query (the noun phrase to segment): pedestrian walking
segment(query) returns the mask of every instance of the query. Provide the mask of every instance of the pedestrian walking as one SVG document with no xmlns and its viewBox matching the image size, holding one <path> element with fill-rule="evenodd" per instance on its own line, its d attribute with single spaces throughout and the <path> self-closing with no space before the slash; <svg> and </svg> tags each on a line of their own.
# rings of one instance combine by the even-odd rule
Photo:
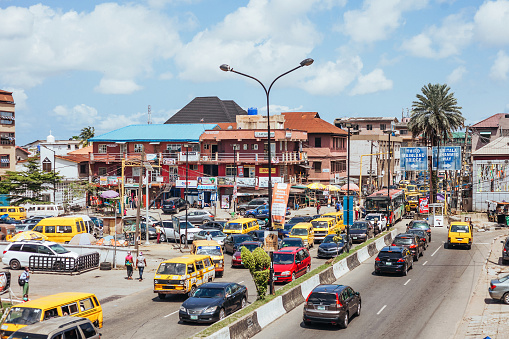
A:
<svg viewBox="0 0 509 339">
<path fill-rule="evenodd" d="M 137 258 L 136 262 L 139 273 L 139 281 L 141 282 L 143 279 L 143 271 L 147 264 L 146 265 L 146 260 L 144 256 L 143 257 L 143 252 L 140 252 L 138 257 Z"/>
<path fill-rule="evenodd" d="M 359 218 L 360 209 L 360 205 L 358 204 L 354 207 L 355 215 L 355 220 L 358 220 Z"/>
<path fill-rule="evenodd" d="M 19 279 L 23 281 L 24 281 L 23 288 L 23 295 L 26 295 L 28 299 L 29 288 L 29 284 L 30 274 L 29 267 L 25 267 L 25 271 L 21 274 Z"/>
<path fill-rule="evenodd" d="M 206 240 L 212 240 L 212 236 L 210 232 L 211 231 L 207 231 L 206 238 Z"/>
<path fill-rule="evenodd" d="M 30 301 L 28 297 L 28 294 L 24 294 L 22 303 Z"/>
<path fill-rule="evenodd" d="M 339 211 L 340 211 L 344 208 L 343 207 L 340 201 L 339 200 L 338 198 Z"/>
<path fill-rule="evenodd" d="M 339 212 L 340 210 L 340 204 L 338 200 L 335 205 L 336 212 Z"/>
<path fill-rule="evenodd" d="M 160 224 L 156 224 L 155 228 L 156 230 L 157 237 L 157 241 L 156 241 L 158 245 L 160 242 L 161 232 L 161 228 Z"/>
<path fill-rule="evenodd" d="M 320 214 L 320 210 L 321 206 L 319 201 L 316 206 L 317 212 L 317 214 Z"/>
<path fill-rule="evenodd" d="M 127 278 L 128 280 L 132 280 L 133 270 L 133 258 L 130 251 L 129 252 L 128 250 L 127 255 L 125 258 L 125 264 L 127 271 Z"/>
<path fill-rule="evenodd" d="M 298 211 L 299 209 L 299 200 L 297 200 L 299 199 L 295 200 L 295 210 Z"/>
</svg>

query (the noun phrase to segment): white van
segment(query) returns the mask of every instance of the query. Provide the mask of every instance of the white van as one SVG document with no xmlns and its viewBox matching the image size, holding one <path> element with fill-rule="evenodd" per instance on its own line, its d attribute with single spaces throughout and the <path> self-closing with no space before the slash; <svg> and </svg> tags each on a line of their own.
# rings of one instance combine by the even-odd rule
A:
<svg viewBox="0 0 509 339">
<path fill-rule="evenodd" d="M 29 205 L 25 207 L 27 211 L 27 218 L 29 218 L 35 216 L 52 216 L 56 217 L 64 213 L 65 212 L 63 206 L 59 205 L 49 204 L 43 204 L 39 205 Z"/>
<path fill-rule="evenodd" d="M 77 217 L 82 218 L 83 221 L 86 227 L 86 230 L 87 232 L 92 234 L 94 230 L 95 225 L 91 218 L 87 215 L 70 215 L 62 217 Z"/>
</svg>

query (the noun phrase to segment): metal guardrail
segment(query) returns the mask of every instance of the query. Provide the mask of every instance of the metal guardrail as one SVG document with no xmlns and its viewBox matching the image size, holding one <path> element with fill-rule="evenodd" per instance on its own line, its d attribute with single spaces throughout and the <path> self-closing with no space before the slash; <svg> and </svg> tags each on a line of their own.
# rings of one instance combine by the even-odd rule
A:
<svg viewBox="0 0 509 339">
<path fill-rule="evenodd" d="M 55 256 L 33 255 L 29 256 L 29 269 L 33 271 L 58 272 L 61 273 L 80 273 L 87 270 L 99 268 L 100 256 L 98 252 L 78 256 L 78 258 L 61 256 Z"/>
</svg>

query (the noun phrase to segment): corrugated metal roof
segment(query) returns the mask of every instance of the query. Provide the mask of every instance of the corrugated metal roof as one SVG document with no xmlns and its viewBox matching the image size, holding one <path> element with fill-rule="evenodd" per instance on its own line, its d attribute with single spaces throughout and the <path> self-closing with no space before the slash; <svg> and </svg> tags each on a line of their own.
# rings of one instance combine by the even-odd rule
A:
<svg viewBox="0 0 509 339">
<path fill-rule="evenodd" d="M 248 113 L 232 100 L 222 100 L 215 96 L 213 97 L 197 97 L 176 113 L 169 119 L 164 124 L 205 123 L 236 122 L 236 115 L 245 115 Z"/>
<path fill-rule="evenodd" d="M 127 142 L 131 141 L 150 142 L 159 142 L 163 141 L 170 142 L 199 142 L 200 135 L 207 129 L 211 129 L 215 127 L 215 124 L 145 124 L 141 125 L 132 125 L 121 128 L 90 139 L 88 140 L 92 142 Z"/>
<path fill-rule="evenodd" d="M 489 155 L 509 155 L 509 137 L 500 137 L 486 145 L 473 152 L 472 151 L 472 156 Z"/>
</svg>

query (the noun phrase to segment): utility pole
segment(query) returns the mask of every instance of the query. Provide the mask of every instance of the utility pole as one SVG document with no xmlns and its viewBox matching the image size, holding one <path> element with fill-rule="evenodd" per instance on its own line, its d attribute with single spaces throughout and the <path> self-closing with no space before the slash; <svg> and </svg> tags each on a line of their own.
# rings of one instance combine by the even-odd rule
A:
<svg viewBox="0 0 509 339">
<path fill-rule="evenodd" d="M 370 166 L 369 179 L 369 183 L 370 185 L 368 187 L 368 194 L 372 193 L 371 188 L 373 186 L 372 175 L 373 170 L 372 169 L 373 162 L 372 155 L 370 157 Z M 370 143 L 370 154 L 373 154 L 373 140 L 371 140 Z"/>
<path fill-rule="evenodd" d="M 138 198 L 137 207 L 136 222 L 135 241 L 136 257 L 138 257 L 139 251 L 139 243 L 138 238 L 139 236 L 141 241 L 140 228 L 140 219 L 142 198 L 143 172 L 143 161 L 145 157 L 145 153 L 143 150 L 141 157 L 139 170 L 140 168 L 139 177 Z M 148 221 L 146 221 L 146 227 L 148 227 Z"/>
</svg>

